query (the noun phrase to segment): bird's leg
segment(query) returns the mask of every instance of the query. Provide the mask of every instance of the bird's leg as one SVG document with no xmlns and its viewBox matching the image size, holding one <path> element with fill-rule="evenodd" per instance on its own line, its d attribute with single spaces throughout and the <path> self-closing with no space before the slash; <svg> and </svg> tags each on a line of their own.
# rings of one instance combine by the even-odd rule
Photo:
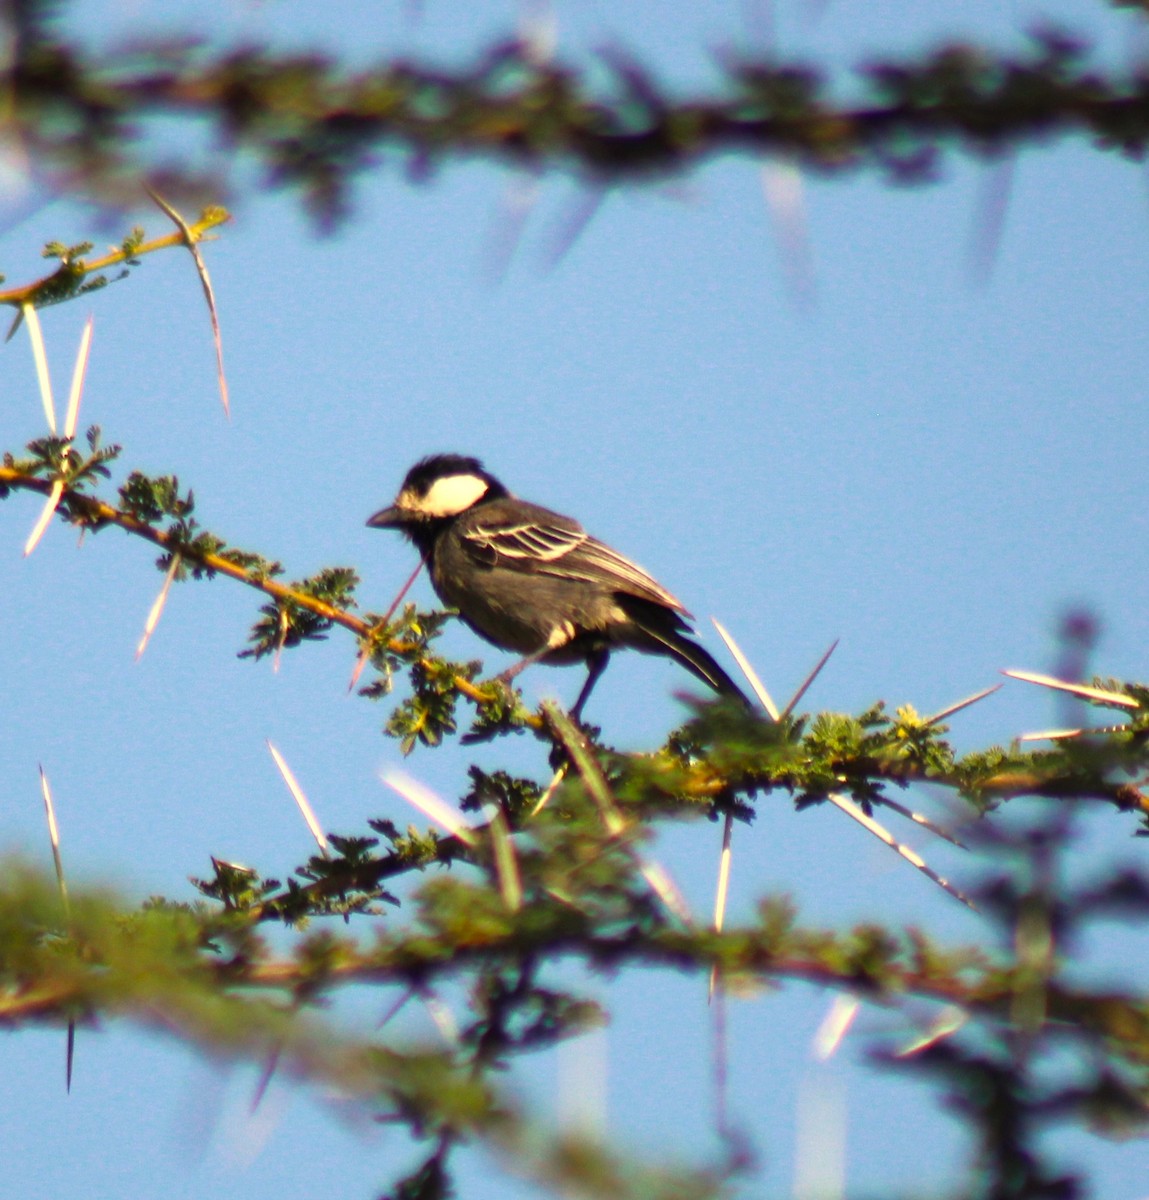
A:
<svg viewBox="0 0 1149 1200">
<path fill-rule="evenodd" d="M 525 657 L 515 663 L 495 677 L 495 681 L 507 685 L 526 668 L 538 662 L 552 650 L 549 644 L 541 650 Z"/>
<path fill-rule="evenodd" d="M 586 657 L 588 674 L 574 706 L 571 711 L 571 716 L 578 726 L 582 724 L 581 711 L 596 682 L 605 669 L 611 652 L 605 647 L 601 647 L 590 652 Z M 564 772 L 569 766 L 571 761 L 568 751 L 560 741 L 556 740 L 549 755 L 549 762 L 555 773 Z"/>
<path fill-rule="evenodd" d="M 542 660 L 553 651 L 567 644 L 574 635 L 574 626 L 568 623 L 564 623 L 553 630 L 545 645 L 537 651 L 525 657 L 498 675 L 495 680 L 505 686 L 526 668 Z"/>
<path fill-rule="evenodd" d="M 595 684 L 607 665 L 610 652 L 605 648 L 598 648 L 590 653 L 587 657 L 588 676 L 581 690 L 573 708 L 571 714 L 576 721 L 581 723 L 581 715 L 582 709 Z"/>
</svg>

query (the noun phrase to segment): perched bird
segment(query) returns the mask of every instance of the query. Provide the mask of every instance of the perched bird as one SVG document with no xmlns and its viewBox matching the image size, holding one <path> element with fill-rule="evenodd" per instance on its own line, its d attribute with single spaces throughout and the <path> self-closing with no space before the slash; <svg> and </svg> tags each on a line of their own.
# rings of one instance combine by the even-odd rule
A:
<svg viewBox="0 0 1149 1200">
<path fill-rule="evenodd" d="M 692 632 L 682 617 L 690 615 L 680 602 L 642 569 L 584 531 L 576 521 L 513 496 L 476 458 L 444 453 L 421 460 L 407 473 L 394 504 L 372 515 L 367 526 L 399 529 L 414 543 L 428 565 L 433 586 L 443 603 L 457 609 L 462 620 L 489 643 L 526 656 L 501 676 L 505 682 L 536 661 L 558 664 L 586 661 L 589 674 L 572 712 L 577 717 L 614 648 L 627 647 L 672 658 L 718 693 L 747 699 L 709 652 L 685 635 Z"/>
</svg>

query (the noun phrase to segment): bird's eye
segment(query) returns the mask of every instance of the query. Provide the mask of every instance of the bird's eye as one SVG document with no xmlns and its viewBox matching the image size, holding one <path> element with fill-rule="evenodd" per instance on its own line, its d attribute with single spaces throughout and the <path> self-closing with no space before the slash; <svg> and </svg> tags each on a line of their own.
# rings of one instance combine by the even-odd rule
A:
<svg viewBox="0 0 1149 1200">
<path fill-rule="evenodd" d="M 480 477 L 470 474 L 463 474 L 443 477 L 435 481 L 414 507 L 422 514 L 429 517 L 448 517 L 456 515 L 468 509 L 486 493 L 489 485 Z"/>
</svg>

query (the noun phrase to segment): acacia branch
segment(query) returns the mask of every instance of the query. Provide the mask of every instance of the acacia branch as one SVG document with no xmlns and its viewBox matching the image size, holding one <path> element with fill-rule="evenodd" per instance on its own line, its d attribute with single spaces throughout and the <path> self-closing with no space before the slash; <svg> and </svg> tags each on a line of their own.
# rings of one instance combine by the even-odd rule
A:
<svg viewBox="0 0 1149 1200">
<path fill-rule="evenodd" d="M 380 628 L 345 610 L 279 582 L 265 574 L 234 562 L 227 555 L 205 551 L 87 493 L 68 487 L 66 482 L 59 509 L 60 517 L 75 523 L 75 513 L 81 517 L 80 523 L 97 527 L 106 524 L 114 525 L 165 550 L 197 563 L 208 571 L 226 576 L 263 593 L 280 603 L 294 605 L 347 629 L 361 639 L 371 639 Z M 47 495 L 52 491 L 53 481 L 29 475 L 13 467 L 0 465 L 0 485 Z M 461 675 L 454 675 L 452 682 L 459 692 L 478 705 L 490 703 L 490 695 Z M 392 639 L 386 646 L 398 654 L 409 653 L 417 647 L 400 639 Z"/>
<path fill-rule="evenodd" d="M 207 239 L 208 232 L 231 219 L 227 210 L 217 206 L 206 209 L 197 222 L 175 232 L 149 241 L 132 244 L 130 240 L 126 245 L 97 258 L 64 258 L 56 270 L 31 282 L 17 287 L 0 290 L 0 303 L 20 307 L 26 303 L 36 304 L 46 299 L 53 301 L 61 294 L 70 294 L 85 277 L 117 265 L 131 263 L 140 256 L 176 246 L 192 246 Z"/>
<path fill-rule="evenodd" d="M 167 551 L 194 561 L 211 572 L 226 575 L 279 601 L 297 605 L 346 628 L 360 637 L 368 637 L 373 627 L 360 618 L 234 562 L 224 555 L 199 550 L 131 514 L 108 504 L 98 498 L 65 486 L 60 508 L 62 517 L 74 523 L 96 526 L 112 524 Z M 52 481 L 28 475 L 12 467 L 0 466 L 0 485 L 37 492 L 46 496 L 52 489 Z M 82 516 L 82 522 L 74 522 L 73 512 Z"/>
</svg>

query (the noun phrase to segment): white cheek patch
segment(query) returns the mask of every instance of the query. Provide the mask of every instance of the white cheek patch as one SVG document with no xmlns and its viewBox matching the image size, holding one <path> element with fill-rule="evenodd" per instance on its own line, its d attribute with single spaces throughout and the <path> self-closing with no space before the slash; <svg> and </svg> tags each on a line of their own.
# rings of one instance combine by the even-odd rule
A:
<svg viewBox="0 0 1149 1200">
<path fill-rule="evenodd" d="M 455 516 L 469 508 L 489 490 L 487 482 L 473 474 L 462 474 L 442 478 L 435 481 L 424 497 L 412 498 L 409 507 L 423 515 L 434 518 Z"/>
</svg>

